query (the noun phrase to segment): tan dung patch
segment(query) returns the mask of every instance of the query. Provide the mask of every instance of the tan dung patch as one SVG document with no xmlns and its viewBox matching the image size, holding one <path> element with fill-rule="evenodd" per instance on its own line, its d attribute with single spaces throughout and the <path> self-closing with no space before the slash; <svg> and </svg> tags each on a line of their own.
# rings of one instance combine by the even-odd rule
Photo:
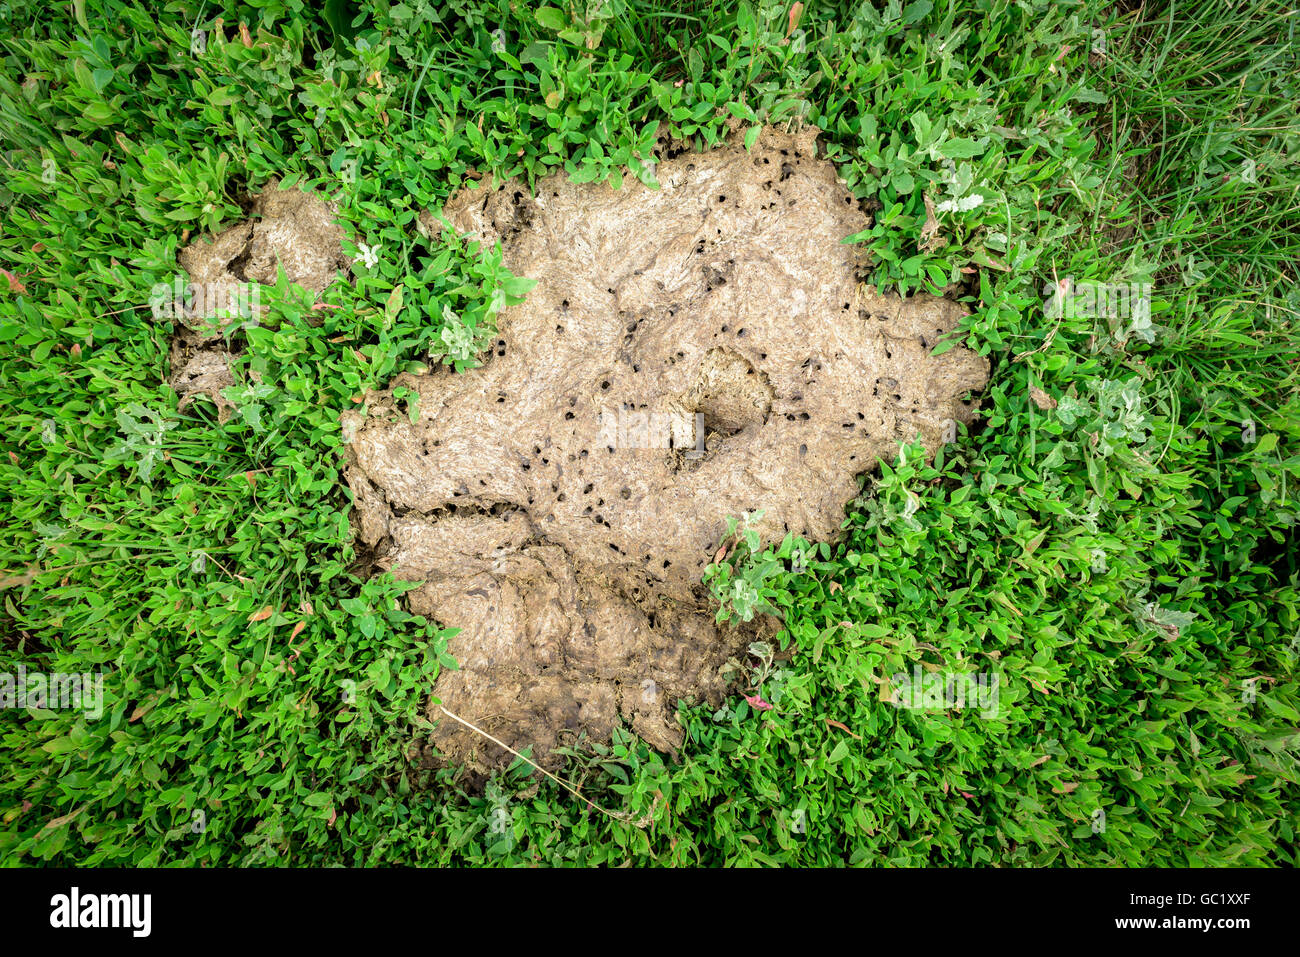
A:
<svg viewBox="0 0 1300 957">
<path fill-rule="evenodd" d="M 621 719 L 657 748 L 672 749 L 682 741 L 674 710 L 680 697 L 717 703 L 726 686 L 718 670 L 746 639 L 714 622 L 715 607 L 699 581 L 731 516 L 763 510 L 758 526 L 770 541 L 790 532 L 816 542 L 833 538 L 858 487 L 855 477 L 919 434 L 932 452 L 949 424 L 972 416 L 964 397 L 987 381 L 987 362 L 961 346 L 934 357 L 930 350 L 959 320 L 963 309 L 946 299 L 880 297 L 858 289 L 856 249 L 840 240 L 869 224 L 828 163 L 815 158 L 814 130 L 792 137 L 767 129 L 749 153 L 736 141 L 706 154 L 685 153 L 658 165 L 659 190 L 543 179 L 534 198 L 517 183 L 463 190 L 444 209 L 456 228 L 488 243 L 501 240 L 507 267 L 538 282 L 525 303 L 502 313 L 498 340 L 481 369 L 400 376 L 390 385 L 419 392 L 419 420 L 412 424 L 390 390 L 367 396 L 367 412 L 344 415 L 359 536 L 399 578 L 424 582 L 410 594 L 411 609 L 462 630 L 449 646 L 462 668 L 442 674 L 434 692 L 456 714 L 552 768 L 552 749 L 582 733 L 604 740 Z M 431 740 L 444 758 L 483 772 L 510 762 L 508 753 L 445 718 Z"/>
<path fill-rule="evenodd" d="M 221 395 L 224 388 L 234 384 L 228 365 L 230 357 L 221 333 L 234 321 L 259 318 L 263 311 L 256 287 L 276 283 L 278 266 L 282 266 L 288 279 L 318 296 L 334 281 L 338 271 L 351 265 L 342 248 L 343 230 L 335 220 L 336 207 L 298 189 L 280 190 L 278 180 L 272 180 L 251 205 L 252 219 L 229 227 L 217 235 L 200 237 L 178 252 L 178 262 L 189 278 L 187 289 L 177 291 L 176 298 L 185 300 L 159 313 L 179 321 L 171 346 L 171 385 L 182 397 L 182 408 L 198 395 L 207 395 L 218 407 L 219 420 L 226 420 L 234 407 Z"/>
</svg>

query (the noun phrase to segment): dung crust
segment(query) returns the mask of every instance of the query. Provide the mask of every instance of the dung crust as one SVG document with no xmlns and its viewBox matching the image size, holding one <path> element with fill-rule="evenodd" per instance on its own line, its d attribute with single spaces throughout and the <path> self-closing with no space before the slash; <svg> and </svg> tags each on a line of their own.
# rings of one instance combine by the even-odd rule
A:
<svg viewBox="0 0 1300 957">
<path fill-rule="evenodd" d="M 862 474 L 918 436 L 933 454 L 950 422 L 970 422 L 975 405 L 967 397 L 987 382 L 987 361 L 961 346 L 930 354 L 964 314 L 961 306 L 943 298 L 878 296 L 858 283 L 858 247 L 840 242 L 870 221 L 815 149 L 815 129 L 791 136 L 767 127 L 749 152 L 737 138 L 706 154 L 683 152 L 658 164 L 658 191 L 628 179 L 621 190 L 552 176 L 539 182 L 536 196 L 516 182 L 463 189 L 443 210 L 458 231 L 488 245 L 499 242 L 511 272 L 538 280 L 525 302 L 501 313 L 498 337 L 480 369 L 400 376 L 343 419 L 358 537 L 396 577 L 423 583 L 409 594 L 411 610 L 462 630 L 448 646 L 461 668 L 439 676 L 428 712 L 438 722 L 427 756 L 483 774 L 510 763 L 511 754 L 444 717 L 435 701 L 551 769 L 558 763 L 551 750 L 585 735 L 602 742 L 621 721 L 658 749 L 672 752 L 683 740 L 675 712 L 679 698 L 717 704 L 727 688 L 723 667 L 749 640 L 743 632 L 714 623 L 715 604 L 700 582 L 732 515 L 763 512 L 755 527 L 771 542 L 790 532 L 816 543 L 834 538 Z M 419 392 L 418 420 L 412 424 L 392 391 L 398 387 Z"/>
</svg>

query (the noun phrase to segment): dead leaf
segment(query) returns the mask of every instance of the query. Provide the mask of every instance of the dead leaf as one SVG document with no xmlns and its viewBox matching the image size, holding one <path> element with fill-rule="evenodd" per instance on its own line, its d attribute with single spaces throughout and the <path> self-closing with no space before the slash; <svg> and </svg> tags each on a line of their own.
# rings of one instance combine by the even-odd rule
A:
<svg viewBox="0 0 1300 957">
<path fill-rule="evenodd" d="M 823 719 L 827 725 L 844 731 L 857 740 L 862 740 L 861 736 L 853 732 L 845 725 L 840 722 L 827 718 Z"/>
<path fill-rule="evenodd" d="M 250 623 L 263 621 L 271 617 L 273 613 L 273 607 L 268 605 L 248 617 L 247 621 Z"/>
<path fill-rule="evenodd" d="M 80 815 L 86 809 L 87 805 L 83 805 L 82 807 L 66 815 L 50 820 L 42 829 L 41 833 L 54 829 L 70 822 Z"/>
<path fill-rule="evenodd" d="M 1057 408 L 1057 401 L 1041 389 L 1036 386 L 1031 385 L 1029 388 L 1029 396 L 1036 406 L 1041 410 L 1048 410 Z"/>
<path fill-rule="evenodd" d="M 131 714 L 128 718 L 128 723 L 133 723 L 149 713 L 156 706 L 158 699 L 158 692 L 149 695 L 149 696 L 134 708 Z"/>
<path fill-rule="evenodd" d="M 788 23 L 786 35 L 788 37 L 793 33 L 800 19 L 804 6 L 803 2 L 796 2 L 790 7 L 788 18 Z"/>
<path fill-rule="evenodd" d="M 0 268 L 0 274 L 3 274 L 7 280 L 9 285 L 9 291 L 21 294 L 27 291 L 25 285 L 9 270 Z"/>
<path fill-rule="evenodd" d="M 290 635 L 290 640 L 297 637 L 306 627 L 306 621 L 299 621 L 294 627 Z"/>
<path fill-rule="evenodd" d="M 926 218 L 920 232 L 918 247 L 920 251 L 933 251 L 947 244 L 947 240 L 939 233 L 940 225 L 937 219 L 934 205 L 928 194 L 922 194 L 926 211 Z"/>
</svg>

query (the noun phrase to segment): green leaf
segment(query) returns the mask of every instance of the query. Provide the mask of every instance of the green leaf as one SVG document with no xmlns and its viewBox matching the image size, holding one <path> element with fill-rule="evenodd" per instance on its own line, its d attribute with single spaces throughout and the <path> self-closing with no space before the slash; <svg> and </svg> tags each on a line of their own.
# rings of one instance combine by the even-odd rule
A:
<svg viewBox="0 0 1300 957">
<path fill-rule="evenodd" d="M 558 32 L 567 28 L 570 22 L 567 16 L 561 11 L 553 7 L 539 7 L 535 14 L 536 21 L 546 29 Z"/>
<path fill-rule="evenodd" d="M 985 149 L 983 141 L 966 138 L 954 138 L 945 141 L 939 145 L 938 150 L 943 157 L 950 159 L 970 158 L 982 154 Z"/>
</svg>

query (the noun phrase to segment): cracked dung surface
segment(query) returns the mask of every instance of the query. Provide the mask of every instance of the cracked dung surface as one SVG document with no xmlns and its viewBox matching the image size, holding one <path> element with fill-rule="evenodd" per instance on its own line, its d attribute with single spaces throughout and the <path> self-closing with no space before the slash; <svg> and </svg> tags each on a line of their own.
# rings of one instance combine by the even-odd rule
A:
<svg viewBox="0 0 1300 957">
<path fill-rule="evenodd" d="M 839 241 L 869 224 L 828 163 L 815 158 L 814 130 L 791 136 L 766 128 L 751 153 L 736 141 L 706 154 L 682 153 L 659 164 L 657 192 L 629 180 L 623 190 L 551 177 L 540 181 L 535 199 L 516 183 L 462 190 L 444 210 L 458 230 L 490 243 L 500 239 L 510 270 L 539 281 L 523 304 L 504 311 L 493 350 L 478 370 L 398 376 L 391 385 L 419 391 L 418 421 L 412 425 L 391 390 L 369 394 L 366 411 L 343 414 L 358 535 L 398 577 L 424 583 L 408 594 L 412 610 L 463 630 L 449 642 L 461 670 L 443 672 L 433 690 L 447 708 L 550 768 L 558 763 L 550 751 L 582 733 L 604 741 L 620 719 L 658 749 L 673 750 L 683 737 L 674 712 L 679 698 L 717 702 L 726 688 L 719 669 L 747 638 L 715 622 L 712 601 L 700 580 L 732 515 L 764 510 L 758 526 L 769 541 L 791 532 L 815 542 L 833 538 L 858 487 L 855 478 L 919 433 L 932 453 L 948 420 L 970 421 L 973 406 L 962 400 L 987 380 L 987 362 L 961 346 L 932 357 L 931 348 L 962 317 L 962 307 L 946 299 L 880 297 L 857 286 L 855 248 Z M 510 763 L 508 753 L 447 718 L 430 702 L 436 760 L 462 763 L 477 775 Z"/>
<path fill-rule="evenodd" d="M 337 207 L 299 189 L 280 190 L 278 180 L 272 180 L 251 203 L 251 218 L 217 234 L 196 239 L 178 253 L 178 264 L 187 274 L 191 285 L 200 289 L 203 299 L 194 301 L 199 308 L 186 308 L 179 316 L 170 351 L 171 385 L 181 396 L 180 409 L 204 394 L 217 405 L 219 421 L 225 421 L 234 409 L 221 390 L 235 384 L 229 366 L 230 355 L 222 331 L 238 317 L 228 304 L 239 302 L 249 284 L 275 285 L 278 265 L 283 266 L 288 279 L 318 297 L 351 262 L 342 249 L 343 230 L 335 220 Z"/>
</svg>

